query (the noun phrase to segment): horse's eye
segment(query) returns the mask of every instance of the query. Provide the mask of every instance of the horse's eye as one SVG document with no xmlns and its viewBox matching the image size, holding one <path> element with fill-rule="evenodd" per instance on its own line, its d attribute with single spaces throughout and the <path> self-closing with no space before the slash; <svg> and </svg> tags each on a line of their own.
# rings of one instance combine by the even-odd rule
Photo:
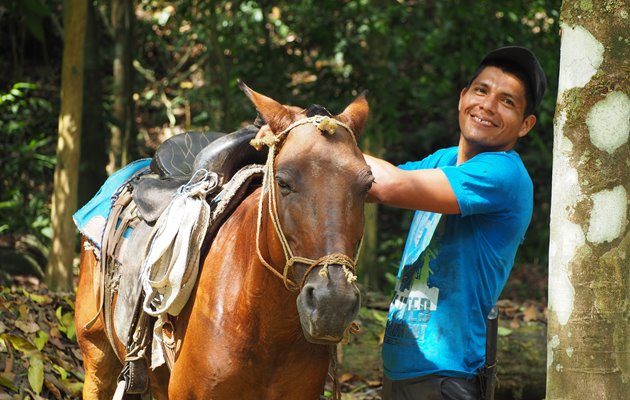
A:
<svg viewBox="0 0 630 400">
<path fill-rule="evenodd" d="M 375 180 L 375 179 L 371 172 L 368 172 L 364 177 L 364 181 L 363 186 L 364 194 L 367 195 L 371 188 Z"/>
<path fill-rule="evenodd" d="M 371 179 L 365 186 L 364 191 L 366 195 L 367 195 L 373 185 L 374 181 L 374 179 Z"/>
<path fill-rule="evenodd" d="M 282 195 L 288 195 L 292 190 L 291 186 L 285 181 L 281 178 L 280 177 L 276 177 L 277 184 L 279 188 Z"/>
</svg>

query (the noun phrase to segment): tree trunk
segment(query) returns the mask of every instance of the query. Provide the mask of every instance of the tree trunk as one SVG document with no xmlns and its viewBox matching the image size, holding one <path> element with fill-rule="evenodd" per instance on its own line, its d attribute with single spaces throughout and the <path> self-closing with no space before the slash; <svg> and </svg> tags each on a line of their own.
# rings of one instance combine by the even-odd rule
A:
<svg viewBox="0 0 630 400">
<path fill-rule="evenodd" d="M 630 30 L 627 7 L 621 2 L 598 2 L 571 0 L 562 2 L 562 34 L 559 83 L 555 123 L 549 265 L 549 321 L 547 351 L 547 399 L 630 399 L 630 230 L 628 222 L 628 204 L 630 189 L 630 148 L 628 143 L 630 112 L 628 69 L 627 63 L 630 58 L 627 34 Z"/>
<path fill-rule="evenodd" d="M 359 276 L 366 289 L 374 291 L 379 291 L 382 286 L 382 282 L 386 271 L 378 262 L 378 205 L 375 203 L 366 203 L 365 208 L 365 220 L 364 235 L 358 267 Z M 376 145 L 373 142 L 379 142 L 378 138 L 365 137 L 362 141 L 362 148 L 364 152 L 378 157 L 382 155 L 383 151 L 382 146 Z"/>
<path fill-rule="evenodd" d="M 132 28 L 134 19 L 133 0 L 112 0 L 112 24 L 114 35 L 113 87 L 113 124 L 111 130 L 111 138 L 107 171 L 110 175 L 130 161 L 130 148 L 133 125 L 133 113 L 132 82 L 133 72 L 131 51 L 133 40 Z"/>
<path fill-rule="evenodd" d="M 63 4 L 64 8 L 64 44 L 62 74 L 61 109 L 59 120 L 59 133 L 57 147 L 57 164 L 55 169 L 51 216 L 53 234 L 52 245 L 47 268 L 47 283 L 50 289 L 69 291 L 72 287 L 72 263 L 75 252 L 76 231 L 71 217 L 77 207 L 77 184 L 78 180 L 83 97 L 84 44 L 87 10 L 87 0 L 65 0 Z"/>
<path fill-rule="evenodd" d="M 226 59 L 224 53 L 224 49 L 219 40 L 219 18 L 218 13 L 222 10 L 211 2 L 208 7 L 210 11 L 208 24 L 209 42 L 211 49 L 212 56 L 208 58 L 206 65 L 210 74 L 209 82 L 213 82 L 221 89 L 221 114 L 220 123 L 217 125 L 220 131 L 227 132 L 232 132 L 238 128 L 234 123 L 232 113 L 232 92 L 230 89 L 230 77 L 228 73 L 228 67 L 226 64 Z"/>
</svg>

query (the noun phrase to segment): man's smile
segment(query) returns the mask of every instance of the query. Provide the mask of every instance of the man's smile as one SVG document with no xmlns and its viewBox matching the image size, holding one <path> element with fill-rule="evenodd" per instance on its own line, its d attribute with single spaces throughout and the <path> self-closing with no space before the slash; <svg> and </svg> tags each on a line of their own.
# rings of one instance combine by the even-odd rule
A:
<svg viewBox="0 0 630 400">
<path fill-rule="evenodd" d="M 473 121 L 485 127 L 493 127 L 497 126 L 495 123 L 487 119 L 486 119 L 474 114 L 471 114 Z"/>
</svg>

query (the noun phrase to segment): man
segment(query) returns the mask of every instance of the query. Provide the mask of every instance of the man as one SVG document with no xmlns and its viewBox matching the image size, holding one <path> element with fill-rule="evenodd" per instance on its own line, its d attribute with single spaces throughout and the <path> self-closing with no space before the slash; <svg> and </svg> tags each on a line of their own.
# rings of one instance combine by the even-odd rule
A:
<svg viewBox="0 0 630 400">
<path fill-rule="evenodd" d="M 518 140 L 526 135 L 536 123 L 535 111 L 546 88 L 546 77 L 535 55 L 526 48 L 512 46 L 494 50 L 484 58 L 470 82 L 461 92 L 458 106 L 460 131 L 459 146 L 440 150 L 420 161 L 410 162 L 397 167 L 385 161 L 365 155 L 376 180 L 369 193 L 371 200 L 394 206 L 416 210 L 401 261 L 395 292 L 390 308 L 382 352 L 384 369 L 383 400 L 479 399 L 481 394 L 478 372 L 484 367 L 486 318 L 506 283 L 516 253 L 531 219 L 533 200 L 532 182 L 520 158 L 513 148 Z"/>
</svg>

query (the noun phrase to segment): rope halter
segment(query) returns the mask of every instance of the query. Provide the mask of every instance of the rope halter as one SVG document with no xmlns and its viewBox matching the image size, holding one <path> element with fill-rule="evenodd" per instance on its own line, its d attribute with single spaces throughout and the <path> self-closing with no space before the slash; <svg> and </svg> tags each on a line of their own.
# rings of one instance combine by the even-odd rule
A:
<svg viewBox="0 0 630 400">
<path fill-rule="evenodd" d="M 264 167 L 263 184 L 259 202 L 256 237 L 256 251 L 261 263 L 275 275 L 282 279 L 286 288 L 291 291 L 301 290 L 309 274 L 318 266 L 322 266 L 319 275 L 323 277 L 328 277 L 328 266 L 337 265 L 342 267 L 348 284 L 356 281 L 356 263 L 359 255 L 361 244 L 354 260 L 343 253 L 333 253 L 317 259 L 295 256 L 281 227 L 277 207 L 277 200 L 275 186 L 274 162 L 281 144 L 290 131 L 298 126 L 309 124 L 314 124 L 323 133 L 333 135 L 339 125 L 348 131 L 356 142 L 356 137 L 353 131 L 347 124 L 330 117 L 318 115 L 295 121 L 285 129 L 276 135 L 253 140 L 249 143 L 254 146 L 267 145 L 269 149 L 268 156 Z M 260 250 L 260 236 L 265 188 L 267 188 L 268 207 L 269 215 L 281 244 L 286 261 L 282 274 L 268 262 L 263 257 Z M 288 276 L 289 270 L 293 268 L 296 263 L 306 264 L 307 268 L 299 285 L 292 281 Z"/>
</svg>

